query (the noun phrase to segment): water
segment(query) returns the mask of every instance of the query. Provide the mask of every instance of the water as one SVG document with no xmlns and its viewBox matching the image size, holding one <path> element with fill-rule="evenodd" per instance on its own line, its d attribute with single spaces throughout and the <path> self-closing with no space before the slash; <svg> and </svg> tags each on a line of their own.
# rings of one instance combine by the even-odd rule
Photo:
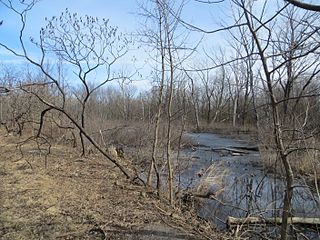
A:
<svg viewBox="0 0 320 240">
<path fill-rule="evenodd" d="M 285 189 L 285 184 L 284 180 L 276 177 L 274 175 L 265 173 L 264 169 L 261 163 L 259 152 L 255 151 L 242 149 L 243 153 L 228 151 L 228 149 L 240 150 L 242 148 L 251 148 L 253 145 L 245 141 L 234 138 L 228 138 L 216 134 L 206 133 L 186 133 L 185 137 L 191 140 L 195 147 L 183 150 L 185 155 L 191 156 L 194 161 L 191 167 L 182 173 L 181 178 L 183 179 L 182 183 L 185 188 L 191 188 L 193 192 L 201 195 L 212 194 L 214 199 L 200 198 L 199 210 L 198 211 L 199 216 L 211 221 L 219 228 L 225 228 L 225 221 L 228 216 L 238 217 L 257 216 L 271 217 L 276 216 L 281 216 L 282 205 Z M 295 180 L 294 196 L 292 202 L 292 215 L 302 217 L 320 217 L 319 198 L 311 192 L 304 182 L 300 180 Z"/>
</svg>

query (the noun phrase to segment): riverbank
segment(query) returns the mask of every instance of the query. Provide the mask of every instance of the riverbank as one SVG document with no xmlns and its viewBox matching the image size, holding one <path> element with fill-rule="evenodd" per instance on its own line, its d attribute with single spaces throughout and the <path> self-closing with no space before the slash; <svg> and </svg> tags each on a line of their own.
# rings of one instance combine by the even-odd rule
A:
<svg viewBox="0 0 320 240">
<path fill-rule="evenodd" d="M 235 127 L 230 124 L 218 123 L 208 125 L 204 124 L 197 130 L 193 128 L 190 128 L 190 132 L 199 133 L 211 133 L 226 137 L 227 138 L 234 138 L 246 141 L 250 144 L 259 148 L 261 159 L 261 163 L 264 167 L 264 171 L 270 173 L 275 174 L 280 178 L 285 174 L 282 167 L 281 163 L 277 160 L 276 149 L 274 145 L 274 139 L 270 131 L 264 132 L 259 134 L 258 129 L 254 125 L 240 126 Z M 320 166 L 318 158 L 318 151 L 319 139 L 315 138 L 306 139 L 302 144 L 302 146 L 297 146 L 302 150 L 291 153 L 288 157 L 294 174 L 297 178 L 303 179 L 315 192 L 320 185 Z M 290 138 L 286 141 L 290 142 Z M 306 147 L 307 145 L 311 148 Z"/>
<path fill-rule="evenodd" d="M 61 146 L 52 146 L 50 155 L 46 157 L 33 146 L 28 144 L 24 145 L 22 149 L 23 157 L 16 147 L 17 142 L 22 140 L 11 136 L 6 137 L 2 136 L 0 142 L 0 203 L 0 235 L 2 240 L 27 239 L 135 239 L 202 239 L 206 236 L 212 239 L 223 239 L 222 235 L 212 230 L 209 224 L 196 218 L 192 212 L 184 211 L 170 207 L 165 201 L 160 201 L 152 191 L 147 191 L 145 187 L 134 184 L 124 179 L 119 171 L 98 155 L 91 155 L 87 158 L 79 158 L 79 154 L 76 150 Z"/>
<path fill-rule="evenodd" d="M 188 128 L 188 132 L 201 133 L 211 133 L 218 134 L 222 136 L 231 137 L 237 137 L 238 139 L 242 139 L 248 141 L 255 142 L 253 143 L 258 143 L 258 131 L 256 127 L 256 126 L 251 125 L 243 126 L 237 126 L 235 127 L 231 125 L 233 124 L 219 123 L 214 123 L 210 124 L 201 124 L 201 126 L 197 129 L 193 127 L 189 126 Z"/>
</svg>

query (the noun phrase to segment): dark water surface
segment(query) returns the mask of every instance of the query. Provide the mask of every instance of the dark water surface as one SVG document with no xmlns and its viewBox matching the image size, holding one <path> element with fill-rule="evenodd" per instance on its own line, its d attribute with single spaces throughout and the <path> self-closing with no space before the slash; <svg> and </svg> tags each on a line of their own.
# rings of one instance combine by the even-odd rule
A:
<svg viewBox="0 0 320 240">
<path fill-rule="evenodd" d="M 182 173 L 181 177 L 184 188 L 192 188 L 192 191 L 202 194 L 213 193 L 215 199 L 210 199 L 204 198 L 200 200 L 199 216 L 211 221 L 220 228 L 225 228 L 225 221 L 228 216 L 238 217 L 257 216 L 271 217 L 276 216 L 281 216 L 281 211 L 285 187 L 284 179 L 276 178 L 274 175 L 265 173 L 260 158 L 259 152 L 242 148 L 250 148 L 254 146 L 244 140 L 209 133 L 186 133 L 184 137 L 190 140 L 194 145 L 194 147 L 185 149 L 183 153 L 193 158 L 193 163 L 191 167 Z M 306 217 L 320 217 L 319 198 L 306 185 L 302 180 L 296 180 L 292 205 L 292 212 L 293 216 Z M 231 150 L 240 150 L 240 153 L 236 151 L 228 151 Z"/>
</svg>

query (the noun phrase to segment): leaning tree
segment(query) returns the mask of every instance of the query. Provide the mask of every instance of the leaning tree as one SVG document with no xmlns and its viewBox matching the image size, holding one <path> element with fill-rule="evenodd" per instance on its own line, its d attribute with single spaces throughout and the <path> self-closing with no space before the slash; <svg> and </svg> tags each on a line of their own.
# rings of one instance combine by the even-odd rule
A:
<svg viewBox="0 0 320 240">
<path fill-rule="evenodd" d="M 87 139 L 100 153 L 117 166 L 126 177 L 132 177 L 132 172 L 125 166 L 116 159 L 106 152 L 106 150 L 96 142 L 87 129 L 86 122 L 87 116 L 86 112 L 88 103 L 92 95 L 108 83 L 114 80 L 128 78 L 118 71 L 120 61 L 125 56 L 129 49 L 129 45 L 131 41 L 118 31 L 117 27 L 111 25 L 108 19 L 104 19 L 100 20 L 94 17 L 88 16 L 81 17 L 66 10 L 58 17 L 53 17 L 50 19 L 46 19 L 47 25 L 40 30 L 40 34 L 38 38 L 30 38 L 26 41 L 26 36 L 27 17 L 38 1 L 34 0 L 24 1 L 1 0 L 0 4 L 18 17 L 20 21 L 20 27 L 18 39 L 19 44 L 19 48 L 8 42 L 0 41 L 0 46 L 15 56 L 21 58 L 42 72 L 43 78 L 39 81 L 26 84 L 20 84 L 13 87 L 10 91 L 21 91 L 34 97 L 45 107 L 39 114 L 38 129 L 36 133 L 35 138 L 41 137 L 45 121 L 45 117 L 51 112 L 58 112 L 61 114 L 73 124 L 74 128 L 78 130 L 82 145 L 82 155 L 85 155 L 84 139 Z M 79 110 L 76 114 L 71 110 L 70 103 L 67 99 L 68 92 L 64 85 L 65 79 L 61 80 L 61 76 L 58 71 L 52 71 L 52 68 L 58 68 L 58 66 L 52 63 L 52 59 L 58 59 L 64 63 L 72 74 L 68 77 L 71 78 L 70 85 L 78 87 L 81 91 L 72 91 L 73 102 L 78 101 Z M 53 94 L 43 94 L 43 89 L 51 89 Z M 36 54 L 33 52 L 35 48 L 39 51 Z M 53 66 L 48 68 L 48 61 Z"/>
</svg>

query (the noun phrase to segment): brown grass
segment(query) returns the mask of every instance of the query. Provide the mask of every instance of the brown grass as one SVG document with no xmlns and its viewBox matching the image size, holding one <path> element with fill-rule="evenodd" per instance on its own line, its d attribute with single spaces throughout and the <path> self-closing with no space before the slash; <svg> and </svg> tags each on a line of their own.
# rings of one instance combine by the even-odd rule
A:
<svg viewBox="0 0 320 240">
<path fill-rule="evenodd" d="M 92 155 L 88 158 L 79 158 L 76 150 L 61 146 L 52 146 L 52 152 L 47 158 L 47 169 L 44 163 L 44 156 L 34 151 L 35 145 L 27 143 L 22 149 L 24 158 L 16 148 L 16 143 L 21 140 L 8 136 L 0 139 L 0 175 L 1 179 L 0 186 L 0 235 L 2 240 L 27 239 L 100 239 L 90 235 L 91 230 L 97 227 L 105 232 L 108 239 L 128 239 L 128 236 L 136 235 L 136 239 L 150 239 L 151 232 L 156 240 L 165 233 L 173 239 L 201 239 L 200 235 L 210 235 L 215 234 L 214 240 L 219 236 L 196 221 L 192 212 L 182 212 L 169 206 L 164 202 L 157 199 L 152 192 L 148 192 L 144 187 L 135 185 L 124 179 L 117 169 L 104 159 L 97 155 Z M 191 237 L 190 233 L 196 234 L 198 237 Z M 144 235 L 138 234 L 145 230 Z"/>
<path fill-rule="evenodd" d="M 296 177 L 304 177 L 308 181 L 311 179 L 318 178 L 318 182 L 320 179 L 320 175 L 319 155 L 317 150 L 303 148 L 318 148 L 319 144 L 319 140 L 312 138 L 304 141 L 298 142 L 294 145 L 289 141 L 285 141 L 285 146 L 291 144 L 290 147 L 300 149 L 300 151 L 296 151 L 289 154 L 288 157 L 292 168 Z M 285 174 L 282 168 L 282 164 L 277 153 L 275 145 L 272 137 L 270 132 L 265 131 L 260 133 L 261 134 L 260 139 L 261 139 L 260 148 L 260 152 L 263 163 L 267 171 L 272 172 L 279 174 Z"/>
</svg>

